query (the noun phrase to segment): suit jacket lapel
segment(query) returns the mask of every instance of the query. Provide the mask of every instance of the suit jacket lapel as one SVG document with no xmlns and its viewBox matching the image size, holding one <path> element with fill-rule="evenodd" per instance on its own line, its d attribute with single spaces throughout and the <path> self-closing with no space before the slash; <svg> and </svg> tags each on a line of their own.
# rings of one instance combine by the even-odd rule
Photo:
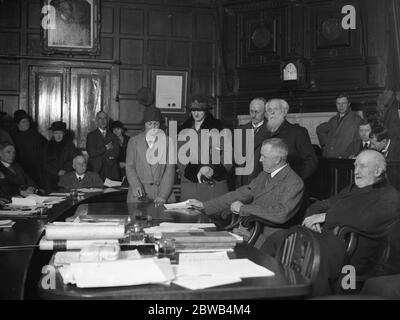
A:
<svg viewBox="0 0 400 320">
<path fill-rule="evenodd" d="M 288 165 L 284 168 L 273 177 L 265 187 L 261 193 L 256 196 L 256 198 L 268 192 L 269 192 L 284 179 L 287 175 L 290 169 L 290 166 Z"/>
<path fill-rule="evenodd" d="M 255 134 L 254 143 L 254 149 L 255 149 L 265 140 L 267 133 L 266 120 L 264 120 L 264 122 L 261 127 L 258 131 L 256 135 Z"/>
</svg>

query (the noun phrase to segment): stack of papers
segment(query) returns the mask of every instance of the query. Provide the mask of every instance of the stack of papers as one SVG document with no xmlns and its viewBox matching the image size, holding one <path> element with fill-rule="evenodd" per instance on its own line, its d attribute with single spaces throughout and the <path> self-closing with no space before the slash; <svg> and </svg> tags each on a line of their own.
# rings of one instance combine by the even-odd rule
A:
<svg viewBox="0 0 400 320">
<path fill-rule="evenodd" d="M 175 277 L 169 258 L 162 259 L 146 258 L 145 259 L 125 260 L 107 261 L 103 262 L 75 263 L 60 268 L 61 275 L 65 284 L 71 283 L 80 288 L 109 287 L 138 285 L 145 284 L 169 284 Z"/>
<path fill-rule="evenodd" d="M 122 181 L 115 181 L 108 178 L 106 178 L 104 182 L 104 186 L 107 187 L 111 187 L 109 188 L 116 187 L 120 187 L 122 185 Z"/>
<path fill-rule="evenodd" d="M 73 263 L 83 262 L 81 258 L 81 252 L 77 251 L 60 251 L 55 254 L 54 263 L 55 266 L 58 266 L 69 265 Z M 131 260 L 140 259 L 141 257 L 140 253 L 136 250 L 128 250 L 126 251 L 120 251 L 119 253 L 118 260 Z"/>
<path fill-rule="evenodd" d="M 225 252 L 217 252 L 215 253 L 204 253 L 180 254 L 179 259 L 179 264 L 176 269 L 176 275 L 177 277 L 174 283 L 185 288 L 193 290 L 203 289 L 223 285 L 241 282 L 241 278 L 273 276 L 275 274 L 267 269 L 254 263 L 247 259 L 236 259 L 230 260 Z"/>
<path fill-rule="evenodd" d="M 186 201 L 177 203 L 168 204 L 164 204 L 164 206 L 167 210 L 184 209 L 191 208 L 191 206 L 189 204 L 189 200 Z"/>
<path fill-rule="evenodd" d="M 233 250 L 237 243 L 237 238 L 232 236 L 229 232 L 225 231 L 208 231 L 196 232 L 190 231 L 192 232 L 163 232 L 162 235 L 164 238 L 168 238 L 175 239 L 176 245 L 176 251 L 181 252 L 191 250 L 189 251 L 206 250 L 210 251 L 219 250 Z"/>
<path fill-rule="evenodd" d="M 44 206 L 49 206 L 55 204 L 56 204 L 65 200 L 65 197 L 53 196 L 44 196 L 34 195 L 30 195 L 24 198 L 20 197 L 12 197 L 12 202 L 9 206 L 25 206 L 29 207 Z"/>
<path fill-rule="evenodd" d="M 79 191 L 77 192 L 90 193 L 99 192 L 103 192 L 103 188 L 80 188 L 75 190 Z"/>
<path fill-rule="evenodd" d="M 0 220 L 0 230 L 7 230 L 11 228 L 12 228 L 12 227 L 15 223 L 14 221 L 10 220 Z"/>
<path fill-rule="evenodd" d="M 157 238 L 161 238 L 163 233 L 176 232 L 204 232 L 204 229 L 215 229 L 215 223 L 176 223 L 164 222 L 157 226 L 152 227 L 148 228 L 145 228 L 144 231 L 146 234 L 150 234 Z"/>
<path fill-rule="evenodd" d="M 0 217 L 6 217 L 10 216 L 11 217 L 16 217 L 31 216 L 36 215 L 39 211 L 40 210 L 35 207 L 28 207 L 22 206 L 24 207 L 13 206 L 9 206 L 8 204 L 8 206 L 0 210 Z"/>
</svg>

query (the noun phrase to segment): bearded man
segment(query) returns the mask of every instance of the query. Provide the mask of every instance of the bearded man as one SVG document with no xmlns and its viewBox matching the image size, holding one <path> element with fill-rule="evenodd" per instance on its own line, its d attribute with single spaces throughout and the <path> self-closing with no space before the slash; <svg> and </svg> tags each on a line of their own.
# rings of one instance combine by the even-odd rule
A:
<svg viewBox="0 0 400 320">
<path fill-rule="evenodd" d="M 289 109 L 288 103 L 282 99 L 272 99 L 267 102 L 265 107 L 267 123 L 267 131 L 266 139 L 273 138 L 280 138 L 288 145 L 288 156 L 287 160 L 293 170 L 304 180 L 310 177 L 316 170 L 318 165 L 318 161 L 307 130 L 299 125 L 289 123 L 286 119 Z"/>
</svg>

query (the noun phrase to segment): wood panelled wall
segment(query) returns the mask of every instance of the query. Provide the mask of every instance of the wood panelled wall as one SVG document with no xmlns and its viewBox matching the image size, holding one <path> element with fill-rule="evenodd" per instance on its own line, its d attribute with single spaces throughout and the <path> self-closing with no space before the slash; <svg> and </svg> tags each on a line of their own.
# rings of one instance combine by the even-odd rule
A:
<svg viewBox="0 0 400 320">
<path fill-rule="evenodd" d="M 218 10 L 223 20 L 223 39 L 224 73 L 221 84 L 223 90 L 222 105 L 222 117 L 233 119 L 239 114 L 248 114 L 248 103 L 252 97 L 261 96 L 269 98 L 278 96 L 287 99 L 293 112 L 335 111 L 335 96 L 341 92 L 349 92 L 353 103 L 353 109 L 373 112 L 377 95 L 386 87 L 390 87 L 390 75 L 393 71 L 388 56 L 395 43 L 389 32 L 391 25 L 392 0 L 358 0 L 339 1 L 335 0 L 251 1 L 225 0 Z M 292 59 L 303 61 L 306 69 L 306 81 L 301 88 L 289 88 L 281 82 L 281 63 Z M 356 8 L 356 30 L 341 30 L 341 7 L 350 4 Z M 261 49 L 254 46 L 252 39 L 255 30 L 263 25 L 270 43 Z"/>
<path fill-rule="evenodd" d="M 143 86 L 151 87 L 151 74 L 153 70 L 176 70 L 188 72 L 188 98 L 191 94 L 202 93 L 214 96 L 218 95 L 218 79 L 219 51 L 216 23 L 216 11 L 213 1 L 179 0 L 141 0 L 101 1 L 101 51 L 98 56 L 72 55 L 64 56 L 60 55 L 44 56 L 41 51 L 40 38 L 41 0 L 0 0 L 0 108 L 10 114 L 19 108 L 28 110 L 32 103 L 29 93 L 29 75 L 31 68 L 44 67 L 103 69 L 108 70 L 111 76 L 109 92 L 110 98 L 106 103 L 112 117 L 125 123 L 131 135 L 142 129 L 142 121 L 143 107 L 136 101 L 136 92 Z M 181 121 L 186 115 L 167 115 L 169 119 L 174 118 Z"/>
</svg>

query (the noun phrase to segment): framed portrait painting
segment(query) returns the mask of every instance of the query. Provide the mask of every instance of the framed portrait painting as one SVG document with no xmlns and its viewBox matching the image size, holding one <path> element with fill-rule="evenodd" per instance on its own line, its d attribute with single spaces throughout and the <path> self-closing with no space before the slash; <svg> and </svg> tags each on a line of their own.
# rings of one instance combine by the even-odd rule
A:
<svg viewBox="0 0 400 320">
<path fill-rule="evenodd" d="M 42 46 L 44 53 L 64 53 L 97 54 L 99 50 L 99 21 L 100 23 L 99 10 L 100 0 L 42 0 L 42 6 L 41 11 L 42 15 L 41 24 L 41 36 Z"/>
<path fill-rule="evenodd" d="M 160 109 L 161 112 L 166 113 L 185 113 L 186 100 L 187 92 L 187 71 L 174 71 L 156 70 L 152 70 L 152 89 L 155 94 L 155 106 Z"/>
</svg>

